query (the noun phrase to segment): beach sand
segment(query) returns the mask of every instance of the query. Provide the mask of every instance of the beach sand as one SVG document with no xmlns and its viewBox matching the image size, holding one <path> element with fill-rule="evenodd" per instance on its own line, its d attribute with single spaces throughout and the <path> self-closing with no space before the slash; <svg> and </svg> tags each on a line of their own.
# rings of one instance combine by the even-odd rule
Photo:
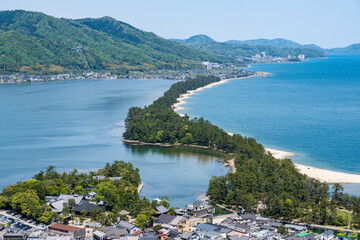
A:
<svg viewBox="0 0 360 240">
<path fill-rule="evenodd" d="M 352 174 L 340 172 L 324 169 L 308 166 L 300 164 L 294 163 L 296 167 L 301 173 L 305 174 L 310 177 L 317 179 L 323 182 L 330 183 L 360 183 L 360 175 L 356 174 Z M 276 158 L 281 159 L 282 159 L 297 155 L 294 153 L 288 152 L 274 149 L 266 148 L 264 148 Z"/>
<path fill-rule="evenodd" d="M 330 183 L 349 183 L 360 184 L 360 174 L 352 174 L 323 169 L 294 163 L 297 168 L 301 173 L 313 178 L 317 179 L 323 182 Z M 172 107 L 175 111 L 186 109 L 182 105 L 186 104 L 186 99 L 192 97 L 190 96 L 194 94 L 207 88 L 210 88 L 227 82 L 233 80 L 238 80 L 246 78 L 254 77 L 259 76 L 264 76 L 269 73 L 260 72 L 258 75 L 246 77 L 229 79 L 225 79 L 218 82 L 212 83 L 203 87 L 198 88 L 195 90 L 191 90 L 184 94 L 181 94 L 177 99 L 177 103 L 173 104 Z M 278 150 L 269 148 L 265 148 L 271 155 L 278 159 L 283 159 L 297 155 L 295 153 Z M 231 167 L 233 173 L 236 171 L 234 162 L 234 158 L 230 160 L 228 160 L 227 165 Z M 178 113 L 180 116 L 184 116 L 184 114 Z M 234 133 L 228 133 L 231 135 Z"/>
<path fill-rule="evenodd" d="M 182 105 L 188 103 L 185 101 L 188 97 L 189 98 L 196 93 L 205 89 L 214 87 L 215 86 L 225 83 L 232 80 L 238 80 L 243 79 L 260 76 L 264 76 L 268 74 L 269 73 L 262 72 L 260 72 L 256 75 L 244 77 L 234 78 L 228 79 L 224 79 L 220 81 L 209 84 L 203 87 L 198 88 L 194 90 L 190 90 L 185 93 L 186 94 L 181 94 L 177 99 L 177 103 L 173 104 L 172 107 L 173 108 L 175 112 L 185 109 Z M 180 116 L 184 116 L 184 114 L 178 113 Z"/>
</svg>

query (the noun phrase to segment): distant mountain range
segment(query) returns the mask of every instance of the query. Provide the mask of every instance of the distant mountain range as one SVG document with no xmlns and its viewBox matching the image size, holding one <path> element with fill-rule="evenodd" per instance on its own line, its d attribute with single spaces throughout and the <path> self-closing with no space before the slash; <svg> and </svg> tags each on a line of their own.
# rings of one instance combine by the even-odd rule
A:
<svg viewBox="0 0 360 240">
<path fill-rule="evenodd" d="M 210 53 L 224 56 L 229 57 L 236 58 L 251 57 L 257 54 L 260 54 L 264 51 L 268 55 L 275 57 L 279 57 L 296 56 L 303 53 L 307 57 L 325 57 L 326 55 L 324 51 L 320 48 L 314 45 L 308 45 L 311 47 L 305 47 L 301 45 L 291 41 L 287 40 L 277 40 L 277 41 L 262 39 L 258 40 L 240 41 L 233 40 L 225 42 L 216 42 L 211 38 L 205 35 L 196 35 L 186 39 L 170 39 L 170 40 L 178 42 L 199 50 Z"/>
<path fill-rule="evenodd" d="M 360 43 L 351 45 L 347 47 L 342 48 L 338 48 L 326 49 L 316 45 L 312 44 L 302 45 L 294 41 L 281 38 L 271 39 L 266 39 L 260 38 L 262 39 L 243 40 L 245 41 L 237 40 L 229 40 L 224 43 L 232 45 L 239 45 L 262 46 L 272 46 L 278 48 L 304 48 L 322 51 L 328 53 L 360 53 Z M 194 45 L 202 43 L 203 44 L 208 44 L 215 41 L 209 37 L 205 35 L 196 35 L 184 40 L 178 39 L 170 39 L 172 40 L 186 44 L 190 45 Z"/>
<path fill-rule="evenodd" d="M 281 39 L 268 40 L 264 39 L 241 41 L 232 40 L 224 43 L 217 42 L 205 35 L 199 35 L 183 40 L 172 39 L 172 41 L 162 38 L 153 33 L 140 30 L 128 24 L 110 17 L 77 19 L 56 18 L 42 13 L 19 10 L 14 11 L 0 11 L 0 74 L 6 72 L 47 73 L 59 73 L 72 71 L 95 70 L 109 70 L 115 73 L 121 73 L 131 70 L 158 69 L 184 69 L 201 67 L 201 61 L 208 61 L 222 63 L 234 63 L 236 58 L 250 57 L 265 51 L 267 55 L 283 57 L 304 54 L 308 57 L 322 57 L 327 56 L 322 49 L 315 45 L 301 45 L 292 41 Z M 345 48 L 338 48 L 325 51 L 337 53 L 360 52 L 358 43 Z"/>
<path fill-rule="evenodd" d="M 356 44 L 353 44 L 343 48 L 339 48 L 327 49 L 327 52 L 332 53 L 360 53 L 360 43 Z"/>
<path fill-rule="evenodd" d="M 327 53 L 360 53 L 360 43 L 356 44 L 353 44 L 347 47 L 341 48 L 336 48 L 328 49 L 322 48 L 314 44 L 302 45 L 293 41 L 285 39 L 279 38 L 275 39 L 257 39 L 241 41 L 237 40 L 232 40 L 226 41 L 226 43 L 235 44 L 245 44 L 257 46 L 262 45 L 267 45 L 282 48 L 306 48 L 323 51 Z"/>
<path fill-rule="evenodd" d="M 42 13 L 19 10 L 15 11 L 0 11 L 0 73 L 4 71 L 35 73 L 55 73 L 81 70 L 102 70 L 121 71 L 143 69 L 175 69 L 190 68 L 200 66 L 202 61 L 226 62 L 232 60 L 224 57 L 202 52 L 162 38 L 150 32 L 142 31 L 126 23 L 107 17 L 96 19 L 89 18 L 76 20 L 52 17 Z"/>
<path fill-rule="evenodd" d="M 324 51 L 324 49 L 314 44 L 304 45 L 302 45 L 293 41 L 285 39 L 279 38 L 275 39 L 257 39 L 241 41 L 239 40 L 232 40 L 226 41 L 226 43 L 233 44 L 246 44 L 254 46 L 265 45 L 272 46 L 280 48 L 307 48 L 317 50 Z"/>
</svg>

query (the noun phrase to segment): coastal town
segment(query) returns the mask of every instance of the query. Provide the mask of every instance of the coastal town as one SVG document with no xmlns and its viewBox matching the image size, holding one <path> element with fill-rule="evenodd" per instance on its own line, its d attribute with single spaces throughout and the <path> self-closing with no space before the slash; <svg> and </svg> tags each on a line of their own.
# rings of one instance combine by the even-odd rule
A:
<svg viewBox="0 0 360 240">
<path fill-rule="evenodd" d="M 189 78 L 194 78 L 199 74 L 216 76 L 222 79 L 234 78 L 246 76 L 255 72 L 241 69 L 239 68 L 246 66 L 246 64 L 235 65 L 221 64 L 206 61 L 208 62 L 202 62 L 202 67 L 198 69 L 180 70 L 152 70 L 152 69 L 140 71 L 138 70 L 128 71 L 125 73 L 116 74 L 106 71 L 99 72 L 90 70 L 77 73 L 45 74 L 27 74 L 23 73 L 5 74 L 0 75 L 0 84 L 8 84 L 32 82 L 42 82 L 53 81 L 70 80 L 93 79 L 105 79 L 109 80 L 114 79 L 153 79 L 176 80 L 185 80 Z M 268 56 L 264 51 L 261 55 L 257 54 L 251 58 L 245 59 L 237 59 L 241 62 L 245 61 L 252 64 L 277 63 L 287 63 L 303 61 L 306 59 L 305 55 L 282 57 L 276 57 Z"/>
<path fill-rule="evenodd" d="M 185 80 L 189 78 L 194 78 L 200 74 L 219 76 L 221 79 L 242 77 L 255 74 L 255 72 L 217 64 L 205 62 L 205 69 L 185 70 L 157 70 L 135 71 L 131 71 L 126 74 L 113 74 L 109 72 L 101 72 L 85 71 L 80 74 L 72 74 L 74 73 L 51 75 L 36 75 L 22 74 L 4 75 L 0 75 L 0 84 L 9 84 L 33 82 L 64 81 L 62 80 L 82 80 L 86 79 L 90 80 L 99 79 L 105 80 L 120 79 L 152 79 L 175 80 Z"/>
<path fill-rule="evenodd" d="M 347 233 L 341 232 L 337 234 L 330 228 L 317 229 L 307 225 L 288 222 L 273 218 L 263 217 L 255 213 L 245 213 L 244 211 L 222 210 L 217 206 L 198 201 L 189 204 L 182 208 L 169 209 L 161 205 L 156 206 L 156 216 L 153 220 L 153 226 L 145 228 L 136 225 L 129 212 L 125 210 L 120 211 L 120 216 L 114 224 L 108 225 L 103 225 L 99 222 L 93 221 L 89 217 L 79 218 L 76 213 L 83 213 L 88 214 L 101 206 L 92 202 L 96 195 L 92 190 L 85 195 L 73 195 L 47 196 L 47 204 L 54 212 L 61 213 L 65 210 L 62 204 L 74 202 L 73 213 L 68 215 L 66 224 L 54 222 L 49 226 L 24 217 L 16 212 L 3 210 L 0 211 L 0 240 L 38 240 L 42 239 L 53 240 L 68 240 L 75 239 L 80 240 L 84 239 L 105 240 L 115 239 L 126 240 L 195 240 L 206 239 L 213 240 L 217 239 L 240 240 L 331 240 L 341 236 L 345 237 Z M 348 236 L 353 237 L 358 235 L 354 232 Z"/>
</svg>

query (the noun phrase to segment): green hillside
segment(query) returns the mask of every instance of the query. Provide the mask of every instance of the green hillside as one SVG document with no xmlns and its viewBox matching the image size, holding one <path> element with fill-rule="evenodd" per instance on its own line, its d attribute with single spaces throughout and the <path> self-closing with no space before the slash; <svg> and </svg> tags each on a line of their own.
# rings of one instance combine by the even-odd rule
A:
<svg viewBox="0 0 360 240">
<path fill-rule="evenodd" d="M 152 33 L 142 31 L 132 26 L 109 17 L 105 17 L 98 19 L 83 19 L 75 20 L 52 17 L 42 13 L 19 10 L 15 11 L 0 11 L 0 68 L 9 72 L 63 72 L 89 69 L 86 64 L 81 54 L 82 52 L 91 70 L 102 70 L 123 71 L 133 69 L 179 69 L 199 66 L 201 61 L 210 61 L 219 62 L 230 61 L 227 58 L 201 52 L 162 38 Z"/>
<path fill-rule="evenodd" d="M 329 49 L 328 52 L 331 53 L 360 53 L 360 43 L 356 44 L 353 44 L 343 48 L 337 48 Z"/>
<path fill-rule="evenodd" d="M 325 57 L 326 55 L 323 51 L 307 48 L 298 48 L 288 47 L 282 48 L 269 45 L 261 45 L 239 44 L 237 41 L 236 43 L 232 41 L 228 42 L 217 42 L 213 40 L 207 36 L 203 35 L 197 35 L 184 40 L 172 39 L 175 41 L 186 45 L 198 50 L 227 57 L 236 58 L 250 57 L 259 54 L 263 51 L 268 55 L 275 57 L 279 57 L 296 56 L 303 53 L 306 57 Z"/>
</svg>

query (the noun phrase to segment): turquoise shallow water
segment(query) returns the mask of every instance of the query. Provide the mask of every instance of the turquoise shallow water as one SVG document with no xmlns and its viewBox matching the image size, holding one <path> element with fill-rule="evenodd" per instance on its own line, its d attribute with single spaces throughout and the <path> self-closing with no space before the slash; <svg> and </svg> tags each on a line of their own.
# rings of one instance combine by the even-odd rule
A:
<svg viewBox="0 0 360 240">
<path fill-rule="evenodd" d="M 272 64 L 251 66 L 251 70 L 263 71 L 271 73 L 271 77 L 261 78 L 261 77 L 230 81 L 224 84 L 199 92 L 187 100 L 188 104 L 182 106 L 187 109 L 180 111 L 191 116 L 202 116 L 227 131 L 242 134 L 256 139 L 262 144 L 267 147 L 294 152 L 298 155 L 292 159 L 297 163 L 339 171 L 360 174 L 360 55 L 335 55 L 324 59 L 316 59 L 294 64 Z M 349 192 L 359 194 L 360 190 L 359 185 L 351 185 Z"/>
<path fill-rule="evenodd" d="M 103 167 L 105 163 L 120 160 L 132 162 L 134 166 L 139 168 L 141 177 L 145 185 L 141 194 L 151 199 L 167 194 L 170 198 L 173 205 L 181 207 L 195 199 L 195 195 L 206 191 L 209 179 L 214 175 L 224 174 L 220 170 L 222 166 L 217 160 L 222 156 L 204 151 L 169 148 L 143 147 L 130 147 L 123 144 L 121 140 L 124 129 L 124 121 L 129 107 L 147 105 L 159 97 L 172 85 L 175 81 L 154 80 L 77 80 L 26 84 L 0 85 L 0 188 L 29 178 L 49 165 L 56 165 L 58 171 L 69 171 L 75 168 L 86 171 L 97 169 Z"/>
</svg>

